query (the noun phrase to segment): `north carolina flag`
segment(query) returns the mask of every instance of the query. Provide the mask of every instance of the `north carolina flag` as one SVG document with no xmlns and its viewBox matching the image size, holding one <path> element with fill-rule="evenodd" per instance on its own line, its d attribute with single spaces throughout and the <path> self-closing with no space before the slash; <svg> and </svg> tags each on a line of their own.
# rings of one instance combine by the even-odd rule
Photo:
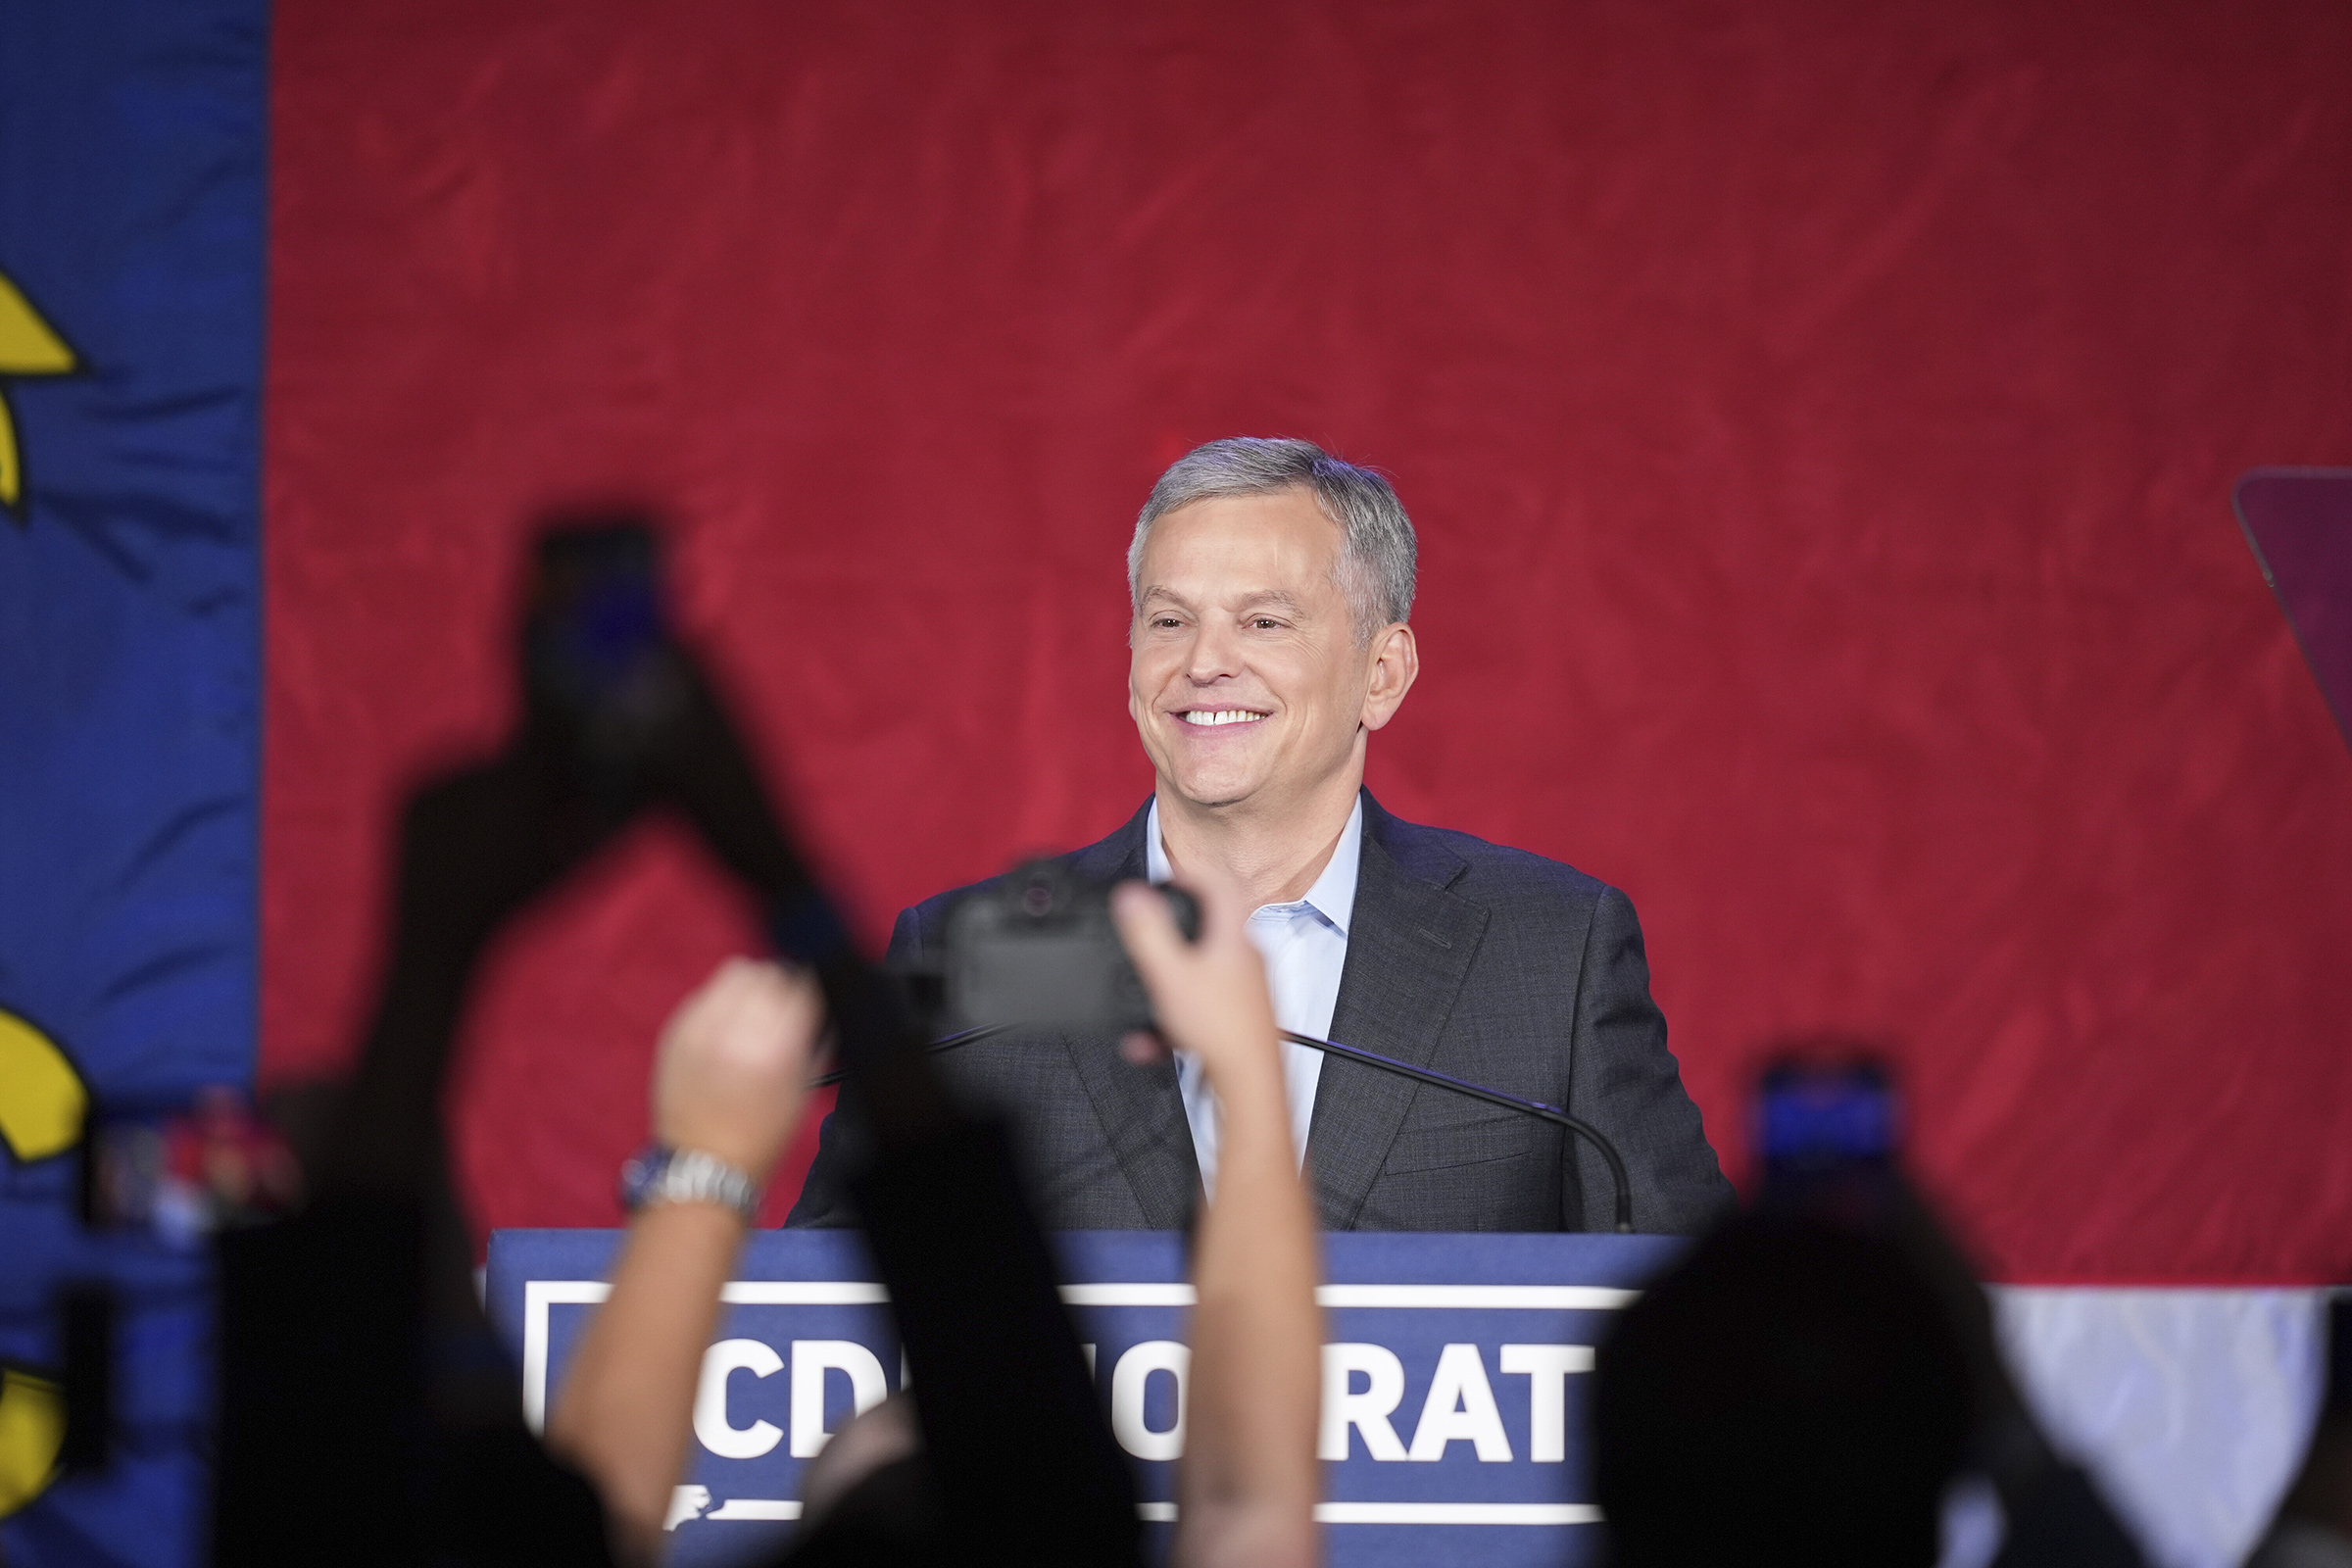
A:
<svg viewBox="0 0 2352 1568">
<path fill-rule="evenodd" d="M 514 714 L 509 621 L 530 520 L 552 504 L 641 499 L 672 518 L 682 618 L 708 645 L 873 942 L 898 906 L 1121 821 L 1151 786 L 1123 708 L 1126 531 L 1158 467 L 1203 438 L 1297 433 L 1392 472 L 1422 535 L 1422 684 L 1372 748 L 1371 786 L 1390 809 L 1571 860 L 1636 900 L 1674 1048 L 1727 1166 L 1745 1170 L 1747 1085 L 1775 1038 L 1831 1031 L 1886 1040 L 1909 1096 L 1912 1157 L 1995 1278 L 2013 1286 L 2250 1293 L 2352 1276 L 2352 761 L 2230 514 L 2230 483 L 2250 466 L 2352 462 L 2352 40 L 2339 6 L 1789 4 L 1220 0 L 1179 8 L 588 0 L 35 0 L 0 11 L 0 1083 L 37 1124 L 62 1062 L 102 1098 L 325 1073 L 348 1057 L 372 977 L 393 804 L 425 769 L 495 743 Z M 682 837 L 653 825 L 512 936 L 478 997 L 451 1113 L 477 1225 L 609 1225 L 663 1013 L 750 926 Z M 60 1480 L 0 1528 L 12 1564 L 187 1561 L 202 1493 L 185 1421 L 105 1476 Z M 46 1293 L 74 1258 L 70 1157 L 31 1139 L 0 1158 L 0 1362 L 54 1369 Z M 2268 1480 L 2144 1526 L 2217 1562 Z M 2299 1442 L 2291 1377 L 2267 1396 L 2282 1452 Z M 197 1403 L 142 1385 L 162 1432 Z"/>
</svg>

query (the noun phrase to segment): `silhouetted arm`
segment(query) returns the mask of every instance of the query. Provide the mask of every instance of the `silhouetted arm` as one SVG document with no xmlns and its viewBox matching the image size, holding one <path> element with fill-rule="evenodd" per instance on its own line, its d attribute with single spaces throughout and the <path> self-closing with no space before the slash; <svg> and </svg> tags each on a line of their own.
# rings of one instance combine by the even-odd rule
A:
<svg viewBox="0 0 2352 1568">
<path fill-rule="evenodd" d="M 1314 1295 L 1319 1272 L 1312 1203 L 1293 1144 L 1279 1044 L 1261 959 L 1247 938 L 1237 899 L 1202 889 L 1203 930 L 1197 946 L 1183 942 L 1160 898 L 1138 887 L 1122 890 L 1115 907 L 1123 939 L 1147 986 L 1162 1038 L 1200 1057 L 1220 1108 L 1218 1191 L 1200 1221 L 1192 1262 L 1198 1300 L 1191 1320 L 1185 1452 L 1178 1471 L 1179 1518 L 1172 1559 L 1181 1568 L 1311 1568 L 1321 1555 L 1313 1512 L 1322 1481 L 1316 1453 L 1322 1319 Z"/>
<path fill-rule="evenodd" d="M 710 1201 L 652 1203 L 632 1218 L 607 1301 L 592 1315 L 547 1424 L 547 1443 L 595 1481 L 605 1503 L 618 1556 L 640 1564 L 656 1561 L 670 1494 L 683 1476 L 702 1356 L 717 1325 L 721 1291 L 738 1253 L 745 1222 L 733 1209 Z M 768 964 L 732 960 L 682 1004 L 665 1029 L 656 1067 L 653 1119 L 658 1140 L 671 1149 L 710 1153 L 763 1184 L 799 1121 L 822 1007 L 812 984 Z"/>
</svg>

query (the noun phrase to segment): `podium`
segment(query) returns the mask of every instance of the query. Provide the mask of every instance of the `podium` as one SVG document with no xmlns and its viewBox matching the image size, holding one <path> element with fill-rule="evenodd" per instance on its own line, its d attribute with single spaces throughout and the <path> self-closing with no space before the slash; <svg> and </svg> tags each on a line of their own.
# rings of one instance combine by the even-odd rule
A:
<svg viewBox="0 0 2352 1568">
<path fill-rule="evenodd" d="M 1608 1235 L 1332 1234 L 1324 1237 L 1325 1378 L 1322 1432 L 1327 1556 L 1334 1568 L 1474 1563 L 1490 1568 L 1583 1563 L 1595 1555 L 1583 1438 L 1586 1374 L 1613 1314 L 1685 1244 L 1673 1238 Z M 778 1550 L 795 1527 L 801 1469 L 850 1414 L 901 1388 L 906 1372 L 882 1290 L 857 1232 L 760 1232 L 747 1242 L 700 1380 L 689 1477 L 669 1510 L 670 1561 L 685 1568 L 754 1561 Z M 1090 1232 L 1058 1236 L 1065 1291 L 1114 1434 L 1134 1462 L 1146 1520 L 1172 1523 L 1186 1352 L 1181 1340 L 1191 1297 L 1179 1236 L 1155 1232 Z M 621 1232 L 514 1229 L 492 1235 L 484 1292 L 493 1322 L 522 1371 L 524 1413 L 537 1427 L 604 1283 Z"/>
</svg>

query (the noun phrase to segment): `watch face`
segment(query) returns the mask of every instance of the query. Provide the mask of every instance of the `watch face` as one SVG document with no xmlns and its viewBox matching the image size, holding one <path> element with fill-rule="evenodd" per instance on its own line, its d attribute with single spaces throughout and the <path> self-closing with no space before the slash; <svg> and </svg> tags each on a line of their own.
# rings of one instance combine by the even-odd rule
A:
<svg viewBox="0 0 2352 1568">
<path fill-rule="evenodd" d="M 655 1146 L 630 1158 L 621 1169 L 620 1199 L 624 1211 L 633 1213 L 645 1203 L 660 1182 L 669 1162 L 670 1151 Z"/>
</svg>

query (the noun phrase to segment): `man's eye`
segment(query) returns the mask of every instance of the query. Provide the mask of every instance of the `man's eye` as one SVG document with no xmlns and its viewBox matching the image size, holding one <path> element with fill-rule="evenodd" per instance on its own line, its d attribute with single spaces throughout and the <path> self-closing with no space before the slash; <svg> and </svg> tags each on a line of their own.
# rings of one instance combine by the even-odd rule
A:
<svg viewBox="0 0 2352 1568">
<path fill-rule="evenodd" d="M 1281 623 L 1273 617 L 1260 616 L 1254 618 L 1251 623 L 1255 629 L 1265 630 L 1278 629 Z"/>
</svg>

